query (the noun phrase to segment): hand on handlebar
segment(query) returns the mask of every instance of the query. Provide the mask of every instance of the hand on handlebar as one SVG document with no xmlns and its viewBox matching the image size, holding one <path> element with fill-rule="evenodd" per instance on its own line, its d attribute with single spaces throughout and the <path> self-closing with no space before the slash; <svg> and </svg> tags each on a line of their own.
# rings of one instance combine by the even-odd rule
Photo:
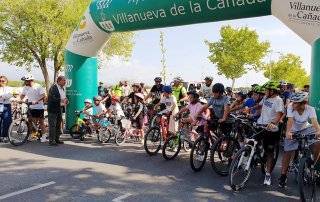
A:
<svg viewBox="0 0 320 202">
<path fill-rule="evenodd" d="M 267 130 L 275 130 L 277 127 L 278 126 L 273 123 L 270 123 L 269 125 L 268 123 Z"/>
</svg>

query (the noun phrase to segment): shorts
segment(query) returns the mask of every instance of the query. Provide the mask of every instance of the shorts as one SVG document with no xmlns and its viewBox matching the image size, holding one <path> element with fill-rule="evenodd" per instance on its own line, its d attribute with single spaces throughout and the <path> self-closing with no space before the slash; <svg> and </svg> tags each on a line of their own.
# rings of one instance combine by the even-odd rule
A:
<svg viewBox="0 0 320 202">
<path fill-rule="evenodd" d="M 268 151 L 270 152 L 274 152 L 274 149 L 277 144 L 279 144 L 280 138 L 280 132 L 278 131 L 276 132 L 266 131 L 262 134 L 263 142 L 263 146 L 265 151 L 268 152 Z"/>
<path fill-rule="evenodd" d="M 44 109 L 30 109 L 30 117 L 33 118 L 44 118 Z"/>
<path fill-rule="evenodd" d="M 294 151 L 298 149 L 299 145 L 299 144 L 298 140 L 294 140 L 286 139 L 284 141 L 284 150 L 285 152 Z M 302 133 L 306 135 L 309 134 L 313 134 L 315 131 L 316 130 L 312 127 L 308 127 L 301 131 Z M 320 141 L 316 139 L 312 139 L 307 141 L 307 144 L 309 147 L 314 144 Z"/>
</svg>

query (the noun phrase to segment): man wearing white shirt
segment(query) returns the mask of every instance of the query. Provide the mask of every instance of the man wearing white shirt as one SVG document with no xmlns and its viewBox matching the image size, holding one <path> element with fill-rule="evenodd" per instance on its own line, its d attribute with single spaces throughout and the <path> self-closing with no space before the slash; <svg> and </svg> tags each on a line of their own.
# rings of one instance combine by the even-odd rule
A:
<svg viewBox="0 0 320 202">
<path fill-rule="evenodd" d="M 10 125 L 12 121 L 11 106 L 10 99 L 12 96 L 11 90 L 13 90 L 9 87 L 7 87 L 8 80 L 7 79 L 5 76 L 0 76 L 0 115 L 2 120 L 0 123 L 0 142 L 7 141 L 8 137 L 8 132 Z"/>
<path fill-rule="evenodd" d="M 46 92 L 44 88 L 40 85 L 35 83 L 34 81 L 34 77 L 32 75 L 28 75 L 23 78 L 25 85 L 20 96 L 20 99 L 23 100 L 26 98 L 29 106 L 29 110 L 30 114 L 29 119 L 29 124 L 31 124 L 31 122 L 39 122 L 39 125 L 43 135 L 44 134 L 46 133 L 45 129 L 44 118 L 44 101 L 46 96 Z"/>
</svg>

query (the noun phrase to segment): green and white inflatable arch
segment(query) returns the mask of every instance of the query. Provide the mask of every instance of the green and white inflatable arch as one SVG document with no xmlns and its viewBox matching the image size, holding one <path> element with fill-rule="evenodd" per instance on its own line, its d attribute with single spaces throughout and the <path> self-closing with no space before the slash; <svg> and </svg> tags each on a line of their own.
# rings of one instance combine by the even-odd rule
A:
<svg viewBox="0 0 320 202">
<path fill-rule="evenodd" d="M 67 94 L 70 101 L 70 105 L 67 110 L 67 122 L 68 128 L 74 121 L 74 111 L 83 107 L 83 99 L 90 98 L 97 94 L 97 60 L 96 56 L 113 32 L 119 32 L 158 28 L 208 22 L 272 15 L 276 17 L 301 37 L 309 44 L 313 47 L 312 56 L 312 65 L 311 104 L 317 108 L 318 115 L 320 118 L 320 17 L 320 0 L 93 0 L 83 17 L 78 27 L 73 33 L 66 47 L 65 57 L 66 67 L 66 74 L 68 81 L 67 90 Z"/>
</svg>

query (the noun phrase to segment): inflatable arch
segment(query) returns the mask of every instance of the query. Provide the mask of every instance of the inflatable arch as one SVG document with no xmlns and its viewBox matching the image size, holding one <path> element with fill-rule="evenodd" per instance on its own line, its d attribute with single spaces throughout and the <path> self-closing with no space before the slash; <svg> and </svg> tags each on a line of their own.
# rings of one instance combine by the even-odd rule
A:
<svg viewBox="0 0 320 202">
<path fill-rule="evenodd" d="M 67 95 L 71 104 L 67 109 L 67 125 L 70 126 L 74 121 L 74 111 L 83 107 L 83 100 L 97 95 L 97 60 L 96 56 L 113 32 L 118 32 L 139 30 L 191 24 L 245 18 L 271 15 L 275 16 L 312 46 L 311 95 L 311 104 L 316 107 L 319 118 L 320 116 L 320 10 L 320 0 L 93 0 L 83 17 L 77 28 L 73 33 L 66 47 L 65 56 L 67 84 Z"/>
</svg>

